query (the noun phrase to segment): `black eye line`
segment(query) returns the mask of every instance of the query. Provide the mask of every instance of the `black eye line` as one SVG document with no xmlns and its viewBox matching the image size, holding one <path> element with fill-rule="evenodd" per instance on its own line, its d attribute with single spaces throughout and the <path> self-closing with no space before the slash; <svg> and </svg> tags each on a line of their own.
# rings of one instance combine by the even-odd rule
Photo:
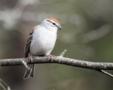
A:
<svg viewBox="0 0 113 90">
<path fill-rule="evenodd" d="M 46 20 L 56 26 L 58 28 L 60 27 L 55 23 L 49 20 Z"/>
<path fill-rule="evenodd" d="M 57 24 L 53 23 L 51 24 L 55 25 Z"/>
<path fill-rule="evenodd" d="M 49 20 L 46 20 L 49 22 L 56 26 L 57 26 L 55 23 Z"/>
</svg>

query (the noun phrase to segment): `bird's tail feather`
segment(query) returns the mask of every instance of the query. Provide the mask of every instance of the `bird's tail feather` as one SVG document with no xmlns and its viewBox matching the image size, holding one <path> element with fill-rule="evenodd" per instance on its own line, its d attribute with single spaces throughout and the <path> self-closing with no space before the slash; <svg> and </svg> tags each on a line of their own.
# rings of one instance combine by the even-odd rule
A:
<svg viewBox="0 0 113 90">
<path fill-rule="evenodd" d="M 26 69 L 24 76 L 24 79 L 28 79 L 33 77 L 34 75 L 34 64 L 30 65 L 32 64 L 29 65 L 30 69 Z"/>
</svg>

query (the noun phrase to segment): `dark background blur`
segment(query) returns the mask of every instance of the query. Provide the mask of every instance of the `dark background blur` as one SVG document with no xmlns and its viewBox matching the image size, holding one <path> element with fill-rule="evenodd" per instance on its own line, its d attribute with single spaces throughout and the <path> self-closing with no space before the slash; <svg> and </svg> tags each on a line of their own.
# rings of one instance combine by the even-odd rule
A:
<svg viewBox="0 0 113 90">
<path fill-rule="evenodd" d="M 29 33 L 35 25 L 39 24 L 44 18 L 51 16 L 55 16 L 61 19 L 62 27 L 62 31 L 58 31 L 58 38 L 57 43 L 53 52 L 53 54 L 58 55 L 65 49 L 67 49 L 66 57 L 76 58 L 80 59 L 84 59 L 94 61 L 103 61 L 112 62 L 113 58 L 113 0 L 0 0 L 0 58 L 12 58 L 23 57 L 24 55 L 24 48 L 25 42 Z M 33 79 L 29 80 L 23 80 L 24 68 L 23 66 L 17 66 L 19 67 L 14 66 L 10 67 L 1 67 L 0 70 L 0 78 L 4 80 L 10 87 L 11 85 L 12 90 L 113 90 L 113 78 L 111 78 L 98 72 L 79 68 L 62 65 L 52 64 L 41 64 L 36 66 L 35 72 L 35 76 Z"/>
</svg>

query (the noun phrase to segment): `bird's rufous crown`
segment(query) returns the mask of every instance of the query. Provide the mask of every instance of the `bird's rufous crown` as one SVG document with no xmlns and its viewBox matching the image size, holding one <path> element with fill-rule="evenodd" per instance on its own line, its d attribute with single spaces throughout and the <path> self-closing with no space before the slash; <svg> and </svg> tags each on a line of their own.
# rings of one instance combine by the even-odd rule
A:
<svg viewBox="0 0 113 90">
<path fill-rule="evenodd" d="M 55 17 L 49 17 L 48 20 L 53 21 L 60 24 L 60 19 Z"/>
</svg>

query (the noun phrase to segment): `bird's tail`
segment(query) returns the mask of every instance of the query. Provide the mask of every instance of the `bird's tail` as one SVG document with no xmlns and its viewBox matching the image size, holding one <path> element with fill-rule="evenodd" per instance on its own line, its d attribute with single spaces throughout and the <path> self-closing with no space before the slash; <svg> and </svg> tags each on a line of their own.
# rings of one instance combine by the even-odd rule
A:
<svg viewBox="0 0 113 90">
<path fill-rule="evenodd" d="M 24 79 L 28 79 L 33 77 L 34 75 L 34 64 L 29 64 L 29 67 L 31 68 L 27 69 L 26 70 L 24 75 Z"/>
</svg>

